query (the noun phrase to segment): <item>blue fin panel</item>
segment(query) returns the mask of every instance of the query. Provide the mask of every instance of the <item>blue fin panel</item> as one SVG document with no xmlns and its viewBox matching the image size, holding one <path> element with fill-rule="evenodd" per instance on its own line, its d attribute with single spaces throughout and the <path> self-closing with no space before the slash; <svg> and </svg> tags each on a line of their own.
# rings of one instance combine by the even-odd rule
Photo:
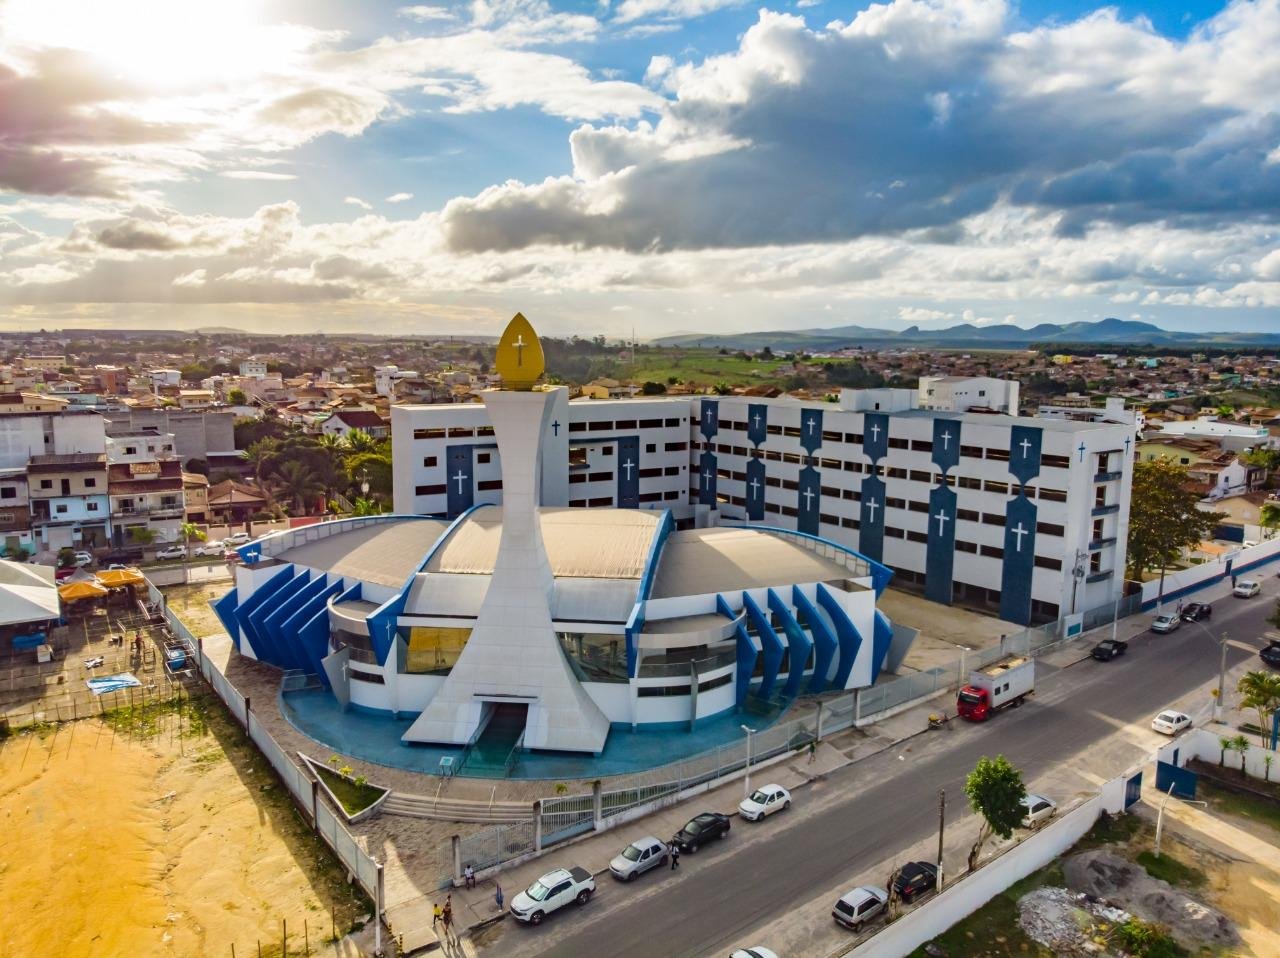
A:
<svg viewBox="0 0 1280 958">
<path fill-rule="evenodd" d="M 788 676 L 783 692 L 784 697 L 793 698 L 799 694 L 804 677 L 804 672 L 814 645 L 813 641 L 806 635 L 786 602 L 772 588 L 767 591 L 767 599 L 770 610 L 781 618 L 788 641 L 789 651 L 789 669 Z"/>
<path fill-rule="evenodd" d="M 299 667 L 289 656 L 287 647 L 282 643 L 276 633 L 266 627 L 266 622 L 273 614 L 280 602 L 287 601 L 309 581 L 309 571 L 291 566 L 292 577 L 274 593 L 269 602 L 263 602 L 247 616 L 265 648 L 270 649 L 270 656 L 267 660 L 283 669 L 293 669 Z"/>
<path fill-rule="evenodd" d="M 287 618 L 288 610 L 295 608 L 301 597 L 313 583 L 310 570 L 305 568 L 300 570 L 297 576 L 277 593 L 276 600 L 258 611 L 255 617 L 255 622 L 261 634 L 265 635 L 279 652 L 282 666 L 291 669 L 301 669 L 305 667 L 305 663 L 295 651 L 288 639 L 280 630 L 279 625 Z"/>
<path fill-rule="evenodd" d="M 272 650 L 267 646 L 250 619 L 251 614 L 259 608 L 280 589 L 293 579 L 295 571 L 293 565 L 289 564 L 283 567 L 270 578 L 259 586 L 252 594 L 236 607 L 235 616 L 256 657 L 276 665 L 276 661 L 272 656 Z"/>
<path fill-rule="evenodd" d="M 758 691 L 761 697 L 768 699 L 776 682 L 783 655 L 784 649 L 782 641 L 774 630 L 768 618 L 748 592 L 743 592 L 743 601 L 748 617 L 756 628 L 760 638 L 764 660 L 764 672 L 761 685 Z"/>
<path fill-rule="evenodd" d="M 235 610 L 238 603 L 238 591 L 233 587 L 230 592 L 210 604 L 224 628 L 232 639 L 236 649 L 240 649 L 241 638 L 240 627 L 235 615 Z"/>
<path fill-rule="evenodd" d="M 875 612 L 874 631 L 874 656 L 872 664 L 872 684 L 876 681 L 887 657 L 893 638 L 893 630 L 892 625 L 888 619 L 878 608 Z"/>
<path fill-rule="evenodd" d="M 741 622 L 735 628 L 737 662 L 735 703 L 740 706 L 745 700 L 754 671 L 757 658 L 759 654 Z M 717 610 L 723 615 L 733 620 L 738 618 L 722 595 L 717 595 Z"/>
<path fill-rule="evenodd" d="M 807 623 L 817 650 L 814 670 L 806 691 L 812 693 L 822 692 L 826 686 L 826 678 L 838 649 L 837 639 L 812 603 L 799 587 L 793 585 L 793 600 L 798 612 Z"/>
<path fill-rule="evenodd" d="M 829 615 L 836 627 L 839 645 L 839 661 L 832 685 L 838 689 L 846 688 L 862 642 L 862 638 L 858 630 L 841 605 L 825 584 L 818 583 L 816 589 L 818 603 Z"/>
<path fill-rule="evenodd" d="M 306 660 L 306 670 L 317 674 L 327 688 L 330 682 L 321 660 L 327 655 L 330 632 L 328 616 L 328 600 L 342 591 L 342 583 L 337 582 L 326 586 L 285 622 L 283 627 L 287 633 L 293 635 Z M 351 591 L 360 592 L 358 583 Z"/>
</svg>

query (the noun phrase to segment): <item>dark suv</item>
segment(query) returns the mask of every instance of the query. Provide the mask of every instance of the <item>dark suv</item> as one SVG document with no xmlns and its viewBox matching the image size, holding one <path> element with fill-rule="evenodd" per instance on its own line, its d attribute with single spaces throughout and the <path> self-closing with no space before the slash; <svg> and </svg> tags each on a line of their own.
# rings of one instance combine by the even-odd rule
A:
<svg viewBox="0 0 1280 958">
<path fill-rule="evenodd" d="M 700 846 L 715 838 L 721 838 L 727 835 L 730 829 L 730 820 L 728 816 L 717 812 L 704 812 L 691 819 L 671 840 L 682 851 L 692 853 L 697 851 Z"/>
<path fill-rule="evenodd" d="M 910 903 L 921 894 L 937 888 L 937 867 L 927 862 L 915 861 L 903 866 L 894 882 L 894 889 L 903 902 Z"/>
<path fill-rule="evenodd" d="M 1274 668 L 1280 668 L 1280 641 L 1273 640 L 1264 648 L 1258 653 L 1263 662 Z"/>
<path fill-rule="evenodd" d="M 1183 607 L 1181 614 L 1182 620 L 1192 622 L 1211 618 L 1212 614 L 1212 607 L 1208 603 L 1196 602 L 1192 602 Z"/>
</svg>

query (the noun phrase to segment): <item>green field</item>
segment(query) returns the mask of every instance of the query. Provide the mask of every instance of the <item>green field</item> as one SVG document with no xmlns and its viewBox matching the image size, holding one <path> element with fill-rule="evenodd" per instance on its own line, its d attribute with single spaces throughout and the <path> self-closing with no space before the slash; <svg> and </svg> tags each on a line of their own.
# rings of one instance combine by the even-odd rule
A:
<svg viewBox="0 0 1280 958">
<path fill-rule="evenodd" d="M 638 381 L 654 381 L 666 385 L 672 376 L 682 383 L 712 386 L 718 383 L 747 386 L 779 382 L 789 374 L 785 369 L 790 363 L 782 359 L 764 360 L 748 360 L 735 355 L 722 355 L 713 350 L 663 349 L 639 351 L 634 365 L 623 363 L 620 370 L 621 377 Z"/>
</svg>

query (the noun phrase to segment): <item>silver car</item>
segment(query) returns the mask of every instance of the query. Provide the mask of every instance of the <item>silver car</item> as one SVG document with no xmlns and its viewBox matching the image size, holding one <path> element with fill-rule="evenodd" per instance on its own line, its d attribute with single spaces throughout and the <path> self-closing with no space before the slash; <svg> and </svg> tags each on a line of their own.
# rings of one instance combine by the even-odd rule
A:
<svg viewBox="0 0 1280 958">
<path fill-rule="evenodd" d="M 1153 620 L 1151 626 L 1151 631 L 1157 633 L 1166 634 L 1176 630 L 1181 626 L 1181 618 L 1179 614 L 1175 613 L 1163 613 L 1156 616 Z"/>
<path fill-rule="evenodd" d="M 610 862 L 610 870 L 614 877 L 622 881 L 631 881 L 640 874 L 651 869 L 665 864 L 668 860 L 668 850 L 666 844 L 652 836 L 647 836 L 630 844 Z"/>
<path fill-rule="evenodd" d="M 883 888 L 872 886 L 861 886 L 853 889 L 838 899 L 832 911 L 833 918 L 840 924 L 858 933 L 866 923 L 884 911 L 888 898 L 888 892 Z"/>
</svg>

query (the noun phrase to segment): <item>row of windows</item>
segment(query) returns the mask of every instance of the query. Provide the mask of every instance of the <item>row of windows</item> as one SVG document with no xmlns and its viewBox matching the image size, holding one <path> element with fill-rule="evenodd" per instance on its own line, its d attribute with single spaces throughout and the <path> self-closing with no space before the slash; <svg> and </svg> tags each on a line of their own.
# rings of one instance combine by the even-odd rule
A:
<svg viewBox="0 0 1280 958">
<path fill-rule="evenodd" d="M 631 429 L 679 428 L 687 426 L 688 420 L 678 417 L 677 418 L 605 421 L 573 422 L 569 423 L 569 432 L 597 432 L 620 431 Z"/>
<path fill-rule="evenodd" d="M 644 697 L 689 696 L 691 687 L 687 684 L 682 686 L 640 686 L 637 690 L 637 696 Z M 733 673 L 728 673 L 699 683 L 697 689 L 699 693 L 705 692 L 728 684 L 733 681 L 734 677 Z"/>
<path fill-rule="evenodd" d="M 479 426 L 477 427 L 462 427 L 414 428 L 413 433 L 414 440 L 425 440 L 449 438 L 462 438 L 493 437 L 495 434 L 492 426 Z"/>
</svg>

